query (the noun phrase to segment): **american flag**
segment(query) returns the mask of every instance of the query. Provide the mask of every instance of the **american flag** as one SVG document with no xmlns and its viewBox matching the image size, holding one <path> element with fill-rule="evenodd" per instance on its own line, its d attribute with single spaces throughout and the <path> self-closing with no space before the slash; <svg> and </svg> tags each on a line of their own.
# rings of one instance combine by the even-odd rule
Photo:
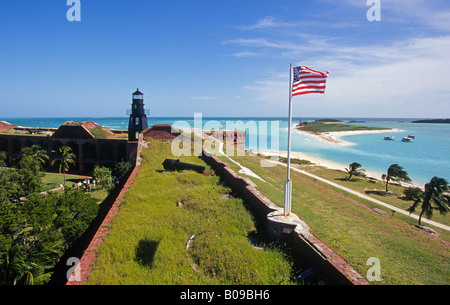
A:
<svg viewBox="0 0 450 305">
<path fill-rule="evenodd" d="M 293 67 L 293 73 L 292 96 L 294 96 L 312 93 L 325 93 L 325 86 L 327 78 L 330 72 L 329 71 L 323 72 L 316 71 L 304 66 L 300 66 L 298 67 Z"/>
</svg>

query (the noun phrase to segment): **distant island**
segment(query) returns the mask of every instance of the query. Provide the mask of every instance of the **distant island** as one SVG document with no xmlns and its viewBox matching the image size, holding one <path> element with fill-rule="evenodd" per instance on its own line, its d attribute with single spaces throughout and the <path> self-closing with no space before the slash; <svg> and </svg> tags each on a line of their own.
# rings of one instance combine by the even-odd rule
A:
<svg viewBox="0 0 450 305">
<path fill-rule="evenodd" d="M 299 121 L 294 130 L 295 132 L 304 133 L 316 137 L 322 141 L 342 146 L 350 146 L 355 144 L 343 140 L 339 138 L 348 135 L 380 133 L 387 131 L 392 132 L 397 132 L 401 131 L 397 129 L 366 126 L 349 125 L 342 121 L 334 119 L 321 119 L 313 121 Z"/>
<path fill-rule="evenodd" d="M 444 123 L 448 124 L 450 123 L 450 119 L 423 119 L 425 120 L 420 120 L 412 121 L 412 123 Z"/>
<path fill-rule="evenodd" d="M 296 127 L 298 129 L 315 134 L 329 132 L 339 132 L 358 131 L 362 131 L 387 130 L 391 130 L 388 128 L 373 127 L 363 126 L 350 125 L 342 124 L 346 122 L 335 119 L 319 119 L 311 122 L 299 121 Z"/>
</svg>

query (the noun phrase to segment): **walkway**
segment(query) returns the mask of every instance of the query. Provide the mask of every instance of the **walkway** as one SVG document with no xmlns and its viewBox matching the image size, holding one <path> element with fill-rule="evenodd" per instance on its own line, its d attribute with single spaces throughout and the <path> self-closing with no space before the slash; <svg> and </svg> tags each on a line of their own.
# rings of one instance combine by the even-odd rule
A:
<svg viewBox="0 0 450 305">
<path fill-rule="evenodd" d="M 208 138 L 212 140 L 213 142 L 215 141 L 219 142 L 219 153 L 226 157 L 227 158 L 232 162 L 237 165 L 241 168 L 238 172 L 239 173 L 256 178 L 263 182 L 267 182 L 265 180 L 246 167 L 245 167 L 236 161 L 234 160 L 226 154 L 225 153 L 223 149 L 224 144 L 223 142 L 205 134 L 203 134 L 203 138 Z"/>
<path fill-rule="evenodd" d="M 296 168 L 291 167 L 291 169 L 298 172 L 308 176 L 326 183 L 330 185 L 350 193 L 355 195 L 361 198 L 368 200 L 377 204 L 388 208 L 392 210 L 418 220 L 419 216 L 415 215 L 396 207 L 361 193 L 328 180 L 318 176 Z M 446 225 L 432 221 L 426 218 L 422 218 L 422 222 L 450 231 L 450 227 Z M 288 166 L 285 164 L 280 162 L 268 160 L 270 162 L 279 165 Z"/>
<path fill-rule="evenodd" d="M 355 195 L 361 198 L 368 200 L 377 204 L 388 208 L 394 211 L 418 220 L 419 216 L 415 215 L 396 207 L 361 193 L 328 180 L 318 176 L 296 168 L 291 167 L 291 169 L 298 172 L 308 176 L 326 183 L 330 185 Z M 243 166 L 234 160 L 224 153 L 223 148 L 223 142 L 219 141 L 220 145 L 219 152 L 226 157 L 231 161 L 237 165 L 241 167 L 240 173 L 248 175 L 256 178 L 264 182 L 266 181 L 254 173 L 249 169 Z M 439 223 L 433 221 L 425 218 L 421 218 L 423 223 L 427 223 L 436 227 L 450 231 L 450 227 L 446 225 Z M 271 160 L 267 160 L 267 161 L 278 165 L 287 166 L 287 164 Z M 203 135 L 205 137 L 209 136 Z"/>
</svg>

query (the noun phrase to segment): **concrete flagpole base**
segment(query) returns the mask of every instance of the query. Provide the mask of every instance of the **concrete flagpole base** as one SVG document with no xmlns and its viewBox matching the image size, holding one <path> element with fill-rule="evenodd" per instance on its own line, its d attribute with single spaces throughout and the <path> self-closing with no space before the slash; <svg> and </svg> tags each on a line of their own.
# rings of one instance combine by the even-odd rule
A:
<svg viewBox="0 0 450 305">
<path fill-rule="evenodd" d="M 297 215 L 291 213 L 287 217 L 282 209 L 281 209 L 272 212 L 267 215 L 267 228 L 269 237 L 278 238 L 282 237 L 283 234 L 289 233 L 293 230 L 304 235 L 308 234 L 309 228 L 306 223 L 299 219 Z"/>
</svg>

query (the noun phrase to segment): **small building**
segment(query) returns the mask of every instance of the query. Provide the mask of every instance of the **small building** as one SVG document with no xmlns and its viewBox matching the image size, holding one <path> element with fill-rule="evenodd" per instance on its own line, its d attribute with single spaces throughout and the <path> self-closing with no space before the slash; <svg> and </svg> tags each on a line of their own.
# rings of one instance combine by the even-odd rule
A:
<svg viewBox="0 0 450 305">
<path fill-rule="evenodd" d="M 5 121 L 0 121 L 0 132 L 6 130 L 14 128 L 15 126 Z"/>
<path fill-rule="evenodd" d="M 96 139 L 88 130 L 92 128 L 91 125 L 93 124 L 98 125 L 92 122 L 79 122 L 67 121 L 62 125 L 53 133 L 52 138 L 57 138 L 80 139 Z"/>
<path fill-rule="evenodd" d="M 95 165 L 112 165 L 121 161 L 136 161 L 139 150 L 139 143 L 135 141 L 129 141 L 115 134 L 106 128 L 90 121 L 84 122 L 79 122 L 67 121 L 52 133 L 46 136 L 21 133 L 0 133 L 0 151 L 6 151 L 8 158 L 7 163 L 13 164 L 15 158 L 19 156 L 22 149 L 33 145 L 37 145 L 44 149 L 49 156 L 51 162 L 57 156 L 59 148 L 63 146 L 69 146 L 76 157 L 76 162 L 75 166 L 71 168 L 71 172 L 90 173 L 93 169 Z M 19 131 L 24 131 L 30 129 L 26 127 L 21 127 Z"/>
<path fill-rule="evenodd" d="M 206 134 L 224 142 L 228 141 L 229 142 L 233 142 L 234 145 L 238 145 L 240 146 L 245 145 L 246 131 L 240 130 L 224 130 L 220 129 L 222 130 L 207 132 Z"/>
<path fill-rule="evenodd" d="M 142 132 L 143 138 L 144 139 L 150 138 L 160 140 L 173 140 L 181 134 L 178 130 L 174 128 L 169 124 L 156 124 L 149 128 L 147 129 Z"/>
</svg>

